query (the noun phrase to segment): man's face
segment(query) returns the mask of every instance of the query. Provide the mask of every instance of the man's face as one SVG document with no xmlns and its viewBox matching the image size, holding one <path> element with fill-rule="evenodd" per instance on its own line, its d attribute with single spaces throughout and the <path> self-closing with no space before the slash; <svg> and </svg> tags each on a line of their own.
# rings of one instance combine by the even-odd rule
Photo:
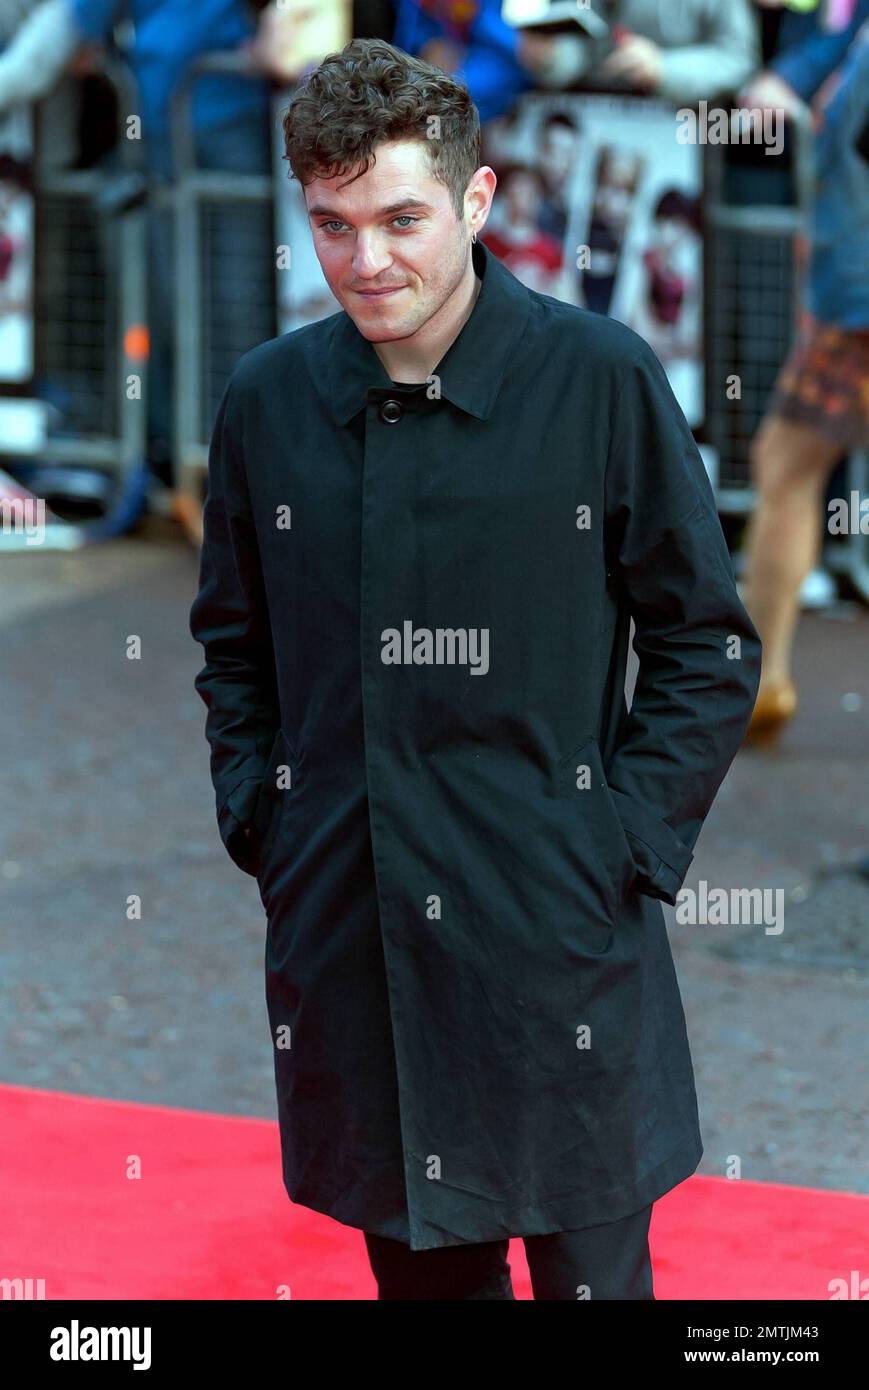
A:
<svg viewBox="0 0 869 1390">
<path fill-rule="evenodd" d="M 467 227 L 456 218 L 447 187 L 432 176 L 425 140 L 403 140 L 382 143 L 375 148 L 375 161 L 364 174 L 347 184 L 354 170 L 331 179 L 315 179 L 304 188 L 316 254 L 330 289 L 366 339 L 377 343 L 409 337 L 418 331 L 441 307 L 458 286 L 467 268 L 469 240 Z"/>
<path fill-rule="evenodd" d="M 540 195 L 536 178 L 529 172 L 518 170 L 513 172 L 507 182 L 505 190 L 510 216 L 524 222 L 535 222 L 539 211 Z"/>
<path fill-rule="evenodd" d="M 555 123 L 545 128 L 541 169 L 553 188 L 560 188 L 567 180 L 572 171 L 576 156 L 577 136 L 575 131 L 560 123 Z"/>
<path fill-rule="evenodd" d="M 682 232 L 682 225 L 678 218 L 661 216 L 655 219 L 655 228 L 659 244 L 668 251 L 672 251 L 679 242 Z"/>
</svg>

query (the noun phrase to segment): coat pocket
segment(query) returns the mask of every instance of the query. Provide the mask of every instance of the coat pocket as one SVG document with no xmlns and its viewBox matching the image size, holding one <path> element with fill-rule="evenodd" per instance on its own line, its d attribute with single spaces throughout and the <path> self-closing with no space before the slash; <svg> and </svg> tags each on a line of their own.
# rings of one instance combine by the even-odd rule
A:
<svg viewBox="0 0 869 1390">
<path fill-rule="evenodd" d="M 570 801 L 584 819 L 599 853 L 598 871 L 601 877 L 612 918 L 616 917 L 637 874 L 632 851 L 608 784 L 598 743 L 593 735 L 586 738 L 575 751 L 562 760 L 558 766 L 559 793 Z"/>
<path fill-rule="evenodd" d="M 265 867 L 279 827 L 288 789 L 291 785 L 296 764 L 296 760 L 283 730 L 279 730 L 274 739 L 251 820 L 248 841 L 249 854 L 248 859 L 249 871 L 258 877 Z M 279 773 L 281 777 L 280 786 L 278 781 Z"/>
</svg>

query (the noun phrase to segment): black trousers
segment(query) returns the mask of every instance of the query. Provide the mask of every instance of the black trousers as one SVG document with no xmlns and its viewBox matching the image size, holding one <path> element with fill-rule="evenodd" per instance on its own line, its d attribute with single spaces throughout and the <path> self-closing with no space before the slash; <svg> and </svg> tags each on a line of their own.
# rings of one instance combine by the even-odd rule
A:
<svg viewBox="0 0 869 1390">
<path fill-rule="evenodd" d="M 535 1300 L 655 1300 L 648 1237 L 652 1205 L 614 1223 L 573 1231 L 523 1237 Z M 413 1251 L 403 1242 L 364 1232 L 369 1260 L 378 1285 L 378 1300 L 427 1300 L 450 1301 L 471 1299 L 514 1300 L 508 1256 L 509 1239 Z"/>
</svg>

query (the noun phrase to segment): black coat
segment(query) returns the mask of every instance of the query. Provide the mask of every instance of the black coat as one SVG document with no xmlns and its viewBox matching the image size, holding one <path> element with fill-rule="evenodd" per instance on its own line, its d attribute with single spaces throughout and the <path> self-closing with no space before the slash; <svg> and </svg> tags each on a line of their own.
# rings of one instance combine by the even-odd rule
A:
<svg viewBox="0 0 869 1390">
<path fill-rule="evenodd" d="M 293 1201 L 419 1249 L 565 1230 L 617 1220 L 650 1203 L 694 1171 L 702 1154 L 691 1057 L 661 902 L 675 903 L 696 839 L 748 723 L 760 674 L 760 641 L 739 599 L 710 484 L 689 429 L 654 352 L 627 326 L 527 289 L 479 242 L 472 250 L 482 288 L 467 322 L 426 385 L 397 387 L 345 311 L 258 346 L 238 362 L 219 408 L 211 446 L 200 583 L 189 623 L 206 656 L 195 684 L 205 704 L 220 833 L 232 859 L 257 879 L 266 915 L 266 995 L 273 1040 L 285 1188 Z M 631 616 L 640 668 L 630 714 L 623 698 Z"/>
</svg>

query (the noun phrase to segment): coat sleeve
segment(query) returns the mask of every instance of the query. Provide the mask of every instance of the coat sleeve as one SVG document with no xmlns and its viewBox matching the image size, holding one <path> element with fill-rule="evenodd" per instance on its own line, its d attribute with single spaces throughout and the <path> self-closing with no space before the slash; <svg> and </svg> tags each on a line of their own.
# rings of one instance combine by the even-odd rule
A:
<svg viewBox="0 0 869 1390">
<path fill-rule="evenodd" d="M 707 14 L 707 31 L 702 41 L 660 49 L 661 75 L 656 95 L 681 104 L 698 102 L 703 99 L 711 100 L 722 94 L 737 91 L 748 78 L 762 66 L 759 20 L 749 0 L 728 0 L 727 4 L 716 4 L 709 7 Z"/>
<path fill-rule="evenodd" d="M 781 78 L 807 103 L 811 102 L 829 76 L 840 66 L 863 23 L 869 20 L 869 0 L 858 0 L 851 19 L 845 28 L 835 31 L 827 31 L 818 24 L 802 41 L 792 44 L 770 62 L 770 70 Z"/>
<path fill-rule="evenodd" d="M 211 749 L 211 774 L 216 796 L 218 828 L 231 859 L 247 872 L 254 873 L 244 828 L 251 822 L 274 739 L 281 724 L 270 623 L 257 540 L 236 420 L 234 383 L 230 380 L 219 406 L 210 444 L 198 592 L 188 617 L 191 634 L 204 648 L 205 663 L 193 682 L 207 709 L 205 733 Z"/>
<path fill-rule="evenodd" d="M 760 677 L 762 643 L 739 597 L 711 486 L 693 437 L 656 354 L 639 337 L 613 406 L 605 488 L 607 571 L 621 590 L 635 625 L 634 648 L 640 665 L 625 733 L 607 766 L 607 779 L 637 866 L 636 889 L 673 905 L 693 857 L 693 848 L 720 785 L 740 745 L 751 716 Z"/>
</svg>

